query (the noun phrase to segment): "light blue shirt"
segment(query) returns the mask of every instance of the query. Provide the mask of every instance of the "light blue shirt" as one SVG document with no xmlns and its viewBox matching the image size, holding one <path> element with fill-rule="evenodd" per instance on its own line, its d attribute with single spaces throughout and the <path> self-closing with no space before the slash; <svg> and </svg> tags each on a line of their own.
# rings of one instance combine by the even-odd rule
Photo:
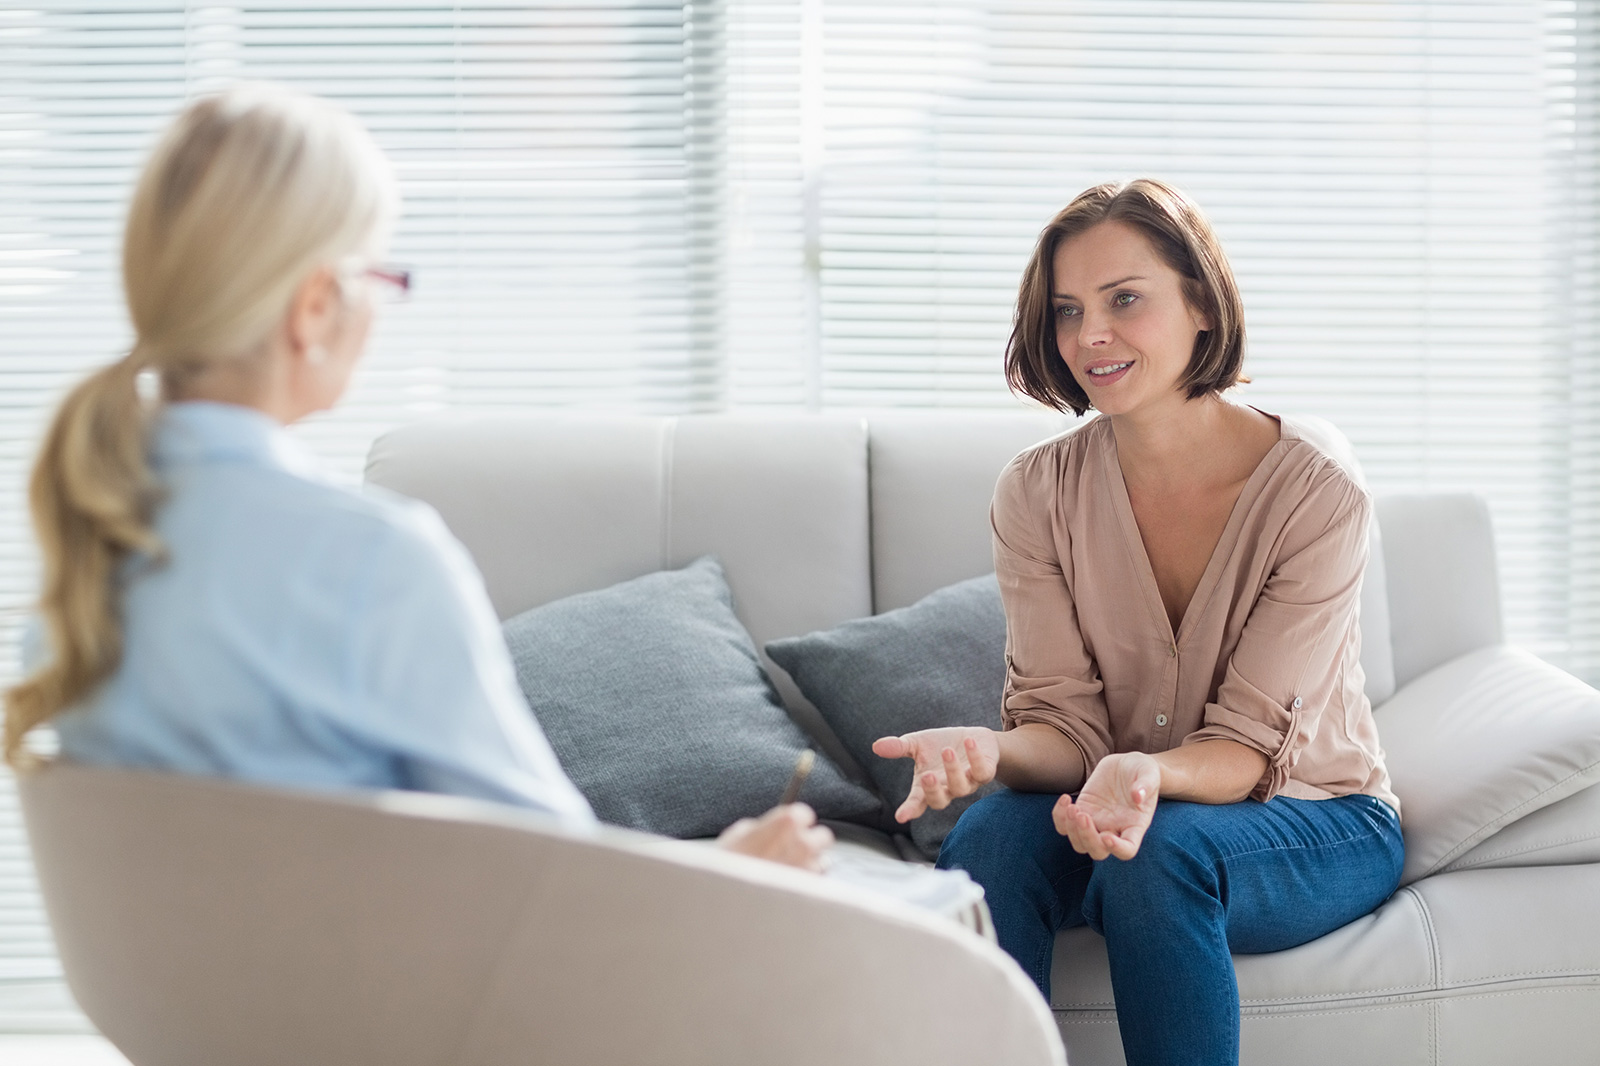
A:
<svg viewBox="0 0 1600 1066">
<path fill-rule="evenodd" d="M 267 415 L 239 406 L 196 402 L 168 406 L 153 434 L 152 463 L 168 491 L 154 522 L 170 558 L 160 565 L 137 561 L 127 571 L 124 611 L 125 650 L 120 667 L 94 697 L 56 719 L 63 754 L 69 759 L 313 788 L 399 788 L 464 795 L 522 805 L 588 825 L 595 820 L 588 804 L 566 776 L 521 694 L 495 613 L 473 562 L 430 507 L 385 493 L 358 494 L 328 482 L 310 455 Z"/>
</svg>

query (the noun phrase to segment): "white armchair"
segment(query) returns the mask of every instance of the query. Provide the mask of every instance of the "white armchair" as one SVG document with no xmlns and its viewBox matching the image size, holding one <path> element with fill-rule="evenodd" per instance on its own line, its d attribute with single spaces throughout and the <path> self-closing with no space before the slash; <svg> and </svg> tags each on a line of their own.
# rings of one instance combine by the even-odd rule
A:
<svg viewBox="0 0 1600 1066">
<path fill-rule="evenodd" d="M 1049 1011 L 1020 970 L 996 946 L 949 921 L 810 875 L 705 847 L 615 830 L 579 834 L 510 808 L 449 797 L 398 793 L 309 795 L 192 778 L 61 765 L 20 775 L 20 790 L 38 871 L 67 978 L 83 1010 L 136 1066 L 264 1066 L 268 1064 L 702 1066 L 1001 1062 L 1045 1066 L 1066 1063 Z"/>
</svg>

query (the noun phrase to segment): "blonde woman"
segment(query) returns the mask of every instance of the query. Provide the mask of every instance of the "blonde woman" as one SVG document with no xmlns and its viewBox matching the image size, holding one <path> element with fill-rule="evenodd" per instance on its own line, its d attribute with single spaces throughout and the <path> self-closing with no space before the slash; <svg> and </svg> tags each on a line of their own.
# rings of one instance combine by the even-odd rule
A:
<svg viewBox="0 0 1600 1066">
<path fill-rule="evenodd" d="M 1372 910 L 1395 890 L 1404 859 L 1399 817 L 1359 665 L 1358 601 L 1372 505 L 1363 489 L 1308 428 L 1222 397 L 1242 377 L 1243 307 L 1223 249 L 1202 213 L 1176 189 L 1150 179 L 1087 189 L 1047 224 L 1024 274 L 1006 369 L 1013 388 L 1057 409 L 1100 414 L 1076 431 L 1021 453 L 1000 476 L 993 504 L 994 556 L 1009 629 L 1002 730 L 942 728 L 877 741 L 880 756 L 915 758 L 919 775 L 897 816 L 904 822 L 996 778 L 1007 786 L 970 807 L 944 842 L 938 865 L 965 869 L 985 888 L 999 939 L 1048 996 L 1058 930 L 1087 924 L 1104 935 L 1124 1052 L 1129 1066 L 1229 1066 L 1239 1060 L 1239 996 L 1230 954 L 1277 951 L 1314 939 Z"/>
<path fill-rule="evenodd" d="M 594 821 L 587 802 L 566 777 L 522 698 L 497 622 L 474 564 L 430 508 L 392 496 L 355 494 L 329 483 L 284 427 L 339 401 L 362 354 L 381 290 L 408 287 L 409 275 L 380 265 L 398 203 L 390 168 L 368 134 L 347 114 L 317 99 L 268 86 L 245 86 L 198 101 L 185 111 L 158 144 L 137 185 L 127 224 L 122 271 L 136 342 L 128 356 L 92 374 L 68 394 L 47 433 L 31 482 L 31 503 L 45 571 L 40 606 L 46 649 L 33 672 L 6 694 L 5 748 L 8 761 L 26 763 L 25 735 L 52 721 L 67 759 L 309 787 L 405 788 L 461 794 L 527 806 L 580 825 Z M 832 836 L 798 803 L 729 827 L 723 845 L 748 854 L 815 869 Z M 141 399 L 143 376 L 156 380 L 160 399 Z"/>
</svg>

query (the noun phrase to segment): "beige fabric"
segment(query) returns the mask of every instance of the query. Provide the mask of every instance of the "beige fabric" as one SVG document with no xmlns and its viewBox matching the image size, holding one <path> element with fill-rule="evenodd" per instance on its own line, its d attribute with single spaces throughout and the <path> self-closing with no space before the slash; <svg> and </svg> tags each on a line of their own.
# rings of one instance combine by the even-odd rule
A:
<svg viewBox="0 0 1600 1066">
<path fill-rule="evenodd" d="M 689 844 L 606 830 L 578 834 L 517 810 L 448 797 L 401 793 L 317 796 L 165 775 L 59 766 L 20 777 L 21 797 L 47 906 L 71 989 L 90 1018 L 138 1066 L 249 1066 L 290 1063 L 391 1066 L 551 1064 L 951 1064 L 994 1062 L 1065 1066 L 1050 1014 L 1024 975 L 998 948 L 948 921 L 811 875 Z"/>
<path fill-rule="evenodd" d="M 1395 806 L 1359 664 L 1358 600 L 1368 549 L 1370 501 L 1354 477 L 1283 418 L 1280 437 L 1243 489 L 1175 636 L 1156 586 L 1124 485 L 1109 420 L 1098 419 L 1019 455 L 1000 476 L 993 507 L 995 561 L 1008 618 L 1008 675 L 1002 713 L 1007 727 L 1038 721 L 1057 727 L 1079 747 L 1089 769 L 1111 751 L 1159 751 L 1206 739 L 1227 738 L 1264 752 L 1270 764 L 1252 795 L 1263 800 L 1278 794 L 1313 799 L 1357 793 L 1375 796 Z"/>
</svg>

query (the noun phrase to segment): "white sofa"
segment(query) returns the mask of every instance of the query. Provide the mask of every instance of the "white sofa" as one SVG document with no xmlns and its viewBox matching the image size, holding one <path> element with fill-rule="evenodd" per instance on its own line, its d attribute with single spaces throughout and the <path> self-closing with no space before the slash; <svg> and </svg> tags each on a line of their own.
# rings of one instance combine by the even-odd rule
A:
<svg viewBox="0 0 1600 1066">
<path fill-rule="evenodd" d="M 475 556 L 502 617 L 546 601 L 715 553 L 725 564 L 738 612 L 758 643 L 912 603 L 938 587 L 992 570 L 987 510 L 995 477 L 1013 453 L 1070 425 L 1053 414 L 903 414 L 872 416 L 535 417 L 425 423 L 390 433 L 370 453 L 369 480 L 434 504 Z M 1443 825 L 1457 846 L 1445 853 L 1437 839 L 1411 841 L 1406 886 L 1376 913 L 1297 950 L 1236 959 L 1243 1003 L 1243 1056 L 1248 1065 L 1382 1063 L 1386 1066 L 1600 1062 L 1600 790 L 1595 748 L 1542 752 L 1511 775 L 1543 773 L 1557 782 L 1509 810 L 1476 807 L 1435 774 L 1412 736 L 1390 762 L 1409 820 Z M 1491 531 L 1485 507 L 1468 496 L 1378 499 L 1380 532 L 1363 597 L 1364 656 L 1381 731 L 1452 730 L 1456 721 L 1517 716 L 1542 699 L 1592 723 L 1600 713 L 1600 695 L 1531 657 L 1504 646 Z M 1074 1066 L 1122 1062 L 1102 940 L 1082 927 L 1061 934 L 1054 967 L 1054 1013 Z M 792 713 L 838 757 L 840 749 L 788 679 L 773 671 Z M 885 853 L 905 845 L 882 839 Z"/>
<path fill-rule="evenodd" d="M 333 800 L 170 777 L 60 767 L 22 777 L 21 791 L 45 896 L 70 984 L 89 1015 L 139 1066 L 206 1062 L 941 1063 L 1062 1061 L 1049 1016 L 1019 969 L 990 944 L 951 924 L 799 875 L 689 846 L 618 833 L 576 838 L 513 812 L 441 797 L 387 795 Z M 1487 512 L 1470 497 L 1380 499 L 1381 540 L 1363 597 L 1364 661 L 1384 734 L 1403 742 L 1390 759 L 1409 822 L 1440 827 L 1410 852 L 1407 886 L 1374 914 L 1294 951 L 1238 959 L 1247 1065 L 1600 1063 L 1600 798 L 1596 744 L 1542 743 L 1548 722 L 1600 722 L 1600 694 L 1503 645 Z M 741 617 L 759 643 L 912 603 L 935 588 L 991 570 L 986 508 L 996 474 L 1012 454 L 1068 425 L 1056 416 L 1006 413 L 872 416 L 522 417 L 424 423 L 387 434 L 371 451 L 369 480 L 432 503 L 476 557 L 500 615 L 715 553 L 724 563 Z M 1054 1021 L 1075 1066 L 1122 1062 L 1102 942 L 1080 928 L 1061 935 L 1054 968 Z M 1534 739 L 1532 758 L 1487 753 L 1530 798 L 1509 805 L 1458 791 L 1427 753 L 1505 718 Z M 842 749 L 784 676 L 774 677 L 793 714 L 838 759 Z M 908 841 L 860 829 L 851 839 L 886 856 L 911 856 Z"/>
</svg>

